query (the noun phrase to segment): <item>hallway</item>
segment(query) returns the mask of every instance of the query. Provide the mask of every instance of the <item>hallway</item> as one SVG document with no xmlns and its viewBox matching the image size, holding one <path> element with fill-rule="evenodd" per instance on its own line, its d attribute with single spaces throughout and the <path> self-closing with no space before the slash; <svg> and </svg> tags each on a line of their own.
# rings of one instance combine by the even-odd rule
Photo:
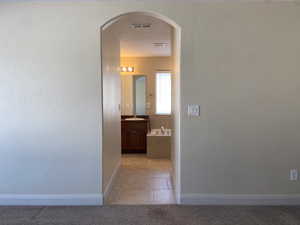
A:
<svg viewBox="0 0 300 225">
<path fill-rule="evenodd" d="M 164 159 L 149 159 L 143 154 L 135 155 L 130 154 L 126 155 L 122 155 L 121 164 L 120 168 L 108 198 L 106 204 L 175 204 L 174 192 L 171 180 L 171 161 Z"/>
</svg>

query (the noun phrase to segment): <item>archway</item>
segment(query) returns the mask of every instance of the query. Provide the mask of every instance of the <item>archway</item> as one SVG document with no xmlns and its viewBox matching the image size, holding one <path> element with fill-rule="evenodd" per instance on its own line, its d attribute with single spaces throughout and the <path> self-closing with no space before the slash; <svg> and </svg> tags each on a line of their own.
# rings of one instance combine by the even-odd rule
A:
<svg viewBox="0 0 300 225">
<path fill-rule="evenodd" d="M 181 108 L 180 77 L 181 36 L 181 28 L 174 21 L 163 15 L 154 12 L 142 11 L 138 11 L 134 12 L 129 12 L 115 16 L 101 26 L 101 77 L 102 99 L 102 147 L 101 151 L 102 161 L 102 188 L 104 199 L 110 191 L 116 173 L 119 166 L 117 161 L 111 163 L 110 149 L 115 143 L 115 149 L 120 143 L 120 134 L 109 129 L 113 127 L 114 114 L 117 119 L 118 113 L 116 108 L 119 101 L 117 91 L 113 83 L 118 81 L 112 79 L 113 76 L 106 76 L 106 74 L 111 74 L 118 63 L 116 59 L 112 65 L 107 64 L 108 59 L 111 63 L 114 61 L 112 52 L 114 51 L 115 45 L 111 44 L 111 47 L 105 40 L 104 31 L 107 31 L 109 27 L 119 21 L 126 16 L 144 15 L 155 18 L 169 24 L 172 28 L 172 55 L 173 59 L 172 82 L 172 112 L 171 114 L 173 119 L 172 130 L 172 139 L 171 143 L 172 147 L 172 164 L 173 168 L 172 179 L 175 190 L 176 202 L 180 204 L 180 189 L 181 185 L 180 180 L 180 169 L 181 135 Z M 111 107 L 110 103 L 115 102 L 115 106 Z M 110 52 L 105 49 L 110 47 Z M 110 36 L 113 37 L 118 34 L 114 34 Z M 120 105 L 118 105 L 118 110 L 120 110 Z M 111 98 L 116 94 L 115 98 Z M 108 95 L 110 99 L 106 99 Z M 111 38 L 110 41 L 112 43 Z"/>
</svg>

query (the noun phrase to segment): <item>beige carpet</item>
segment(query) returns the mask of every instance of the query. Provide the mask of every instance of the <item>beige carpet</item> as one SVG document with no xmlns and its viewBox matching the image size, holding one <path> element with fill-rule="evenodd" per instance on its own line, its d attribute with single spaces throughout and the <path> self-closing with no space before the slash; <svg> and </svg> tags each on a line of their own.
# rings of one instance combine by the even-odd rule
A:
<svg viewBox="0 0 300 225">
<path fill-rule="evenodd" d="M 254 207 L 228 206 L 190 206 L 162 205 L 160 206 L 115 206 L 93 207 L 0 207 L 0 224 L 3 225 L 300 225 L 300 207 Z"/>
</svg>

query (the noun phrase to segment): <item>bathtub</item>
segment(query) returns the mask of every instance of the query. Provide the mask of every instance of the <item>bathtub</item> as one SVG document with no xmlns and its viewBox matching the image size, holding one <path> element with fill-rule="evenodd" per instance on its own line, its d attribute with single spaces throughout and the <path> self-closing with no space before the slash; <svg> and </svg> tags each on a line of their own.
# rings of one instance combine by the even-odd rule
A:
<svg viewBox="0 0 300 225">
<path fill-rule="evenodd" d="M 171 129 L 165 129 L 163 133 L 161 129 L 152 129 L 151 132 L 148 133 L 147 136 L 171 136 Z"/>
<path fill-rule="evenodd" d="M 171 129 L 167 129 L 163 132 L 159 129 L 152 129 L 147 135 L 147 156 L 150 158 L 163 158 L 170 159 L 171 155 Z"/>
</svg>

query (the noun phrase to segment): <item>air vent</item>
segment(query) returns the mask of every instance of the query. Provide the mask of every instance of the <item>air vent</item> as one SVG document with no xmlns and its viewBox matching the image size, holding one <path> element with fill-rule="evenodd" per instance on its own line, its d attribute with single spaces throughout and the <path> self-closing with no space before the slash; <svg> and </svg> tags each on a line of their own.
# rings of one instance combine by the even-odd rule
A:
<svg viewBox="0 0 300 225">
<path fill-rule="evenodd" d="M 168 43 L 160 42 L 156 43 L 153 43 L 154 48 L 155 47 L 164 48 L 168 47 Z"/>
<path fill-rule="evenodd" d="M 135 29 L 147 29 L 151 28 L 151 25 L 153 24 L 149 23 L 133 23 L 135 24 L 131 24 L 131 27 Z"/>
</svg>

